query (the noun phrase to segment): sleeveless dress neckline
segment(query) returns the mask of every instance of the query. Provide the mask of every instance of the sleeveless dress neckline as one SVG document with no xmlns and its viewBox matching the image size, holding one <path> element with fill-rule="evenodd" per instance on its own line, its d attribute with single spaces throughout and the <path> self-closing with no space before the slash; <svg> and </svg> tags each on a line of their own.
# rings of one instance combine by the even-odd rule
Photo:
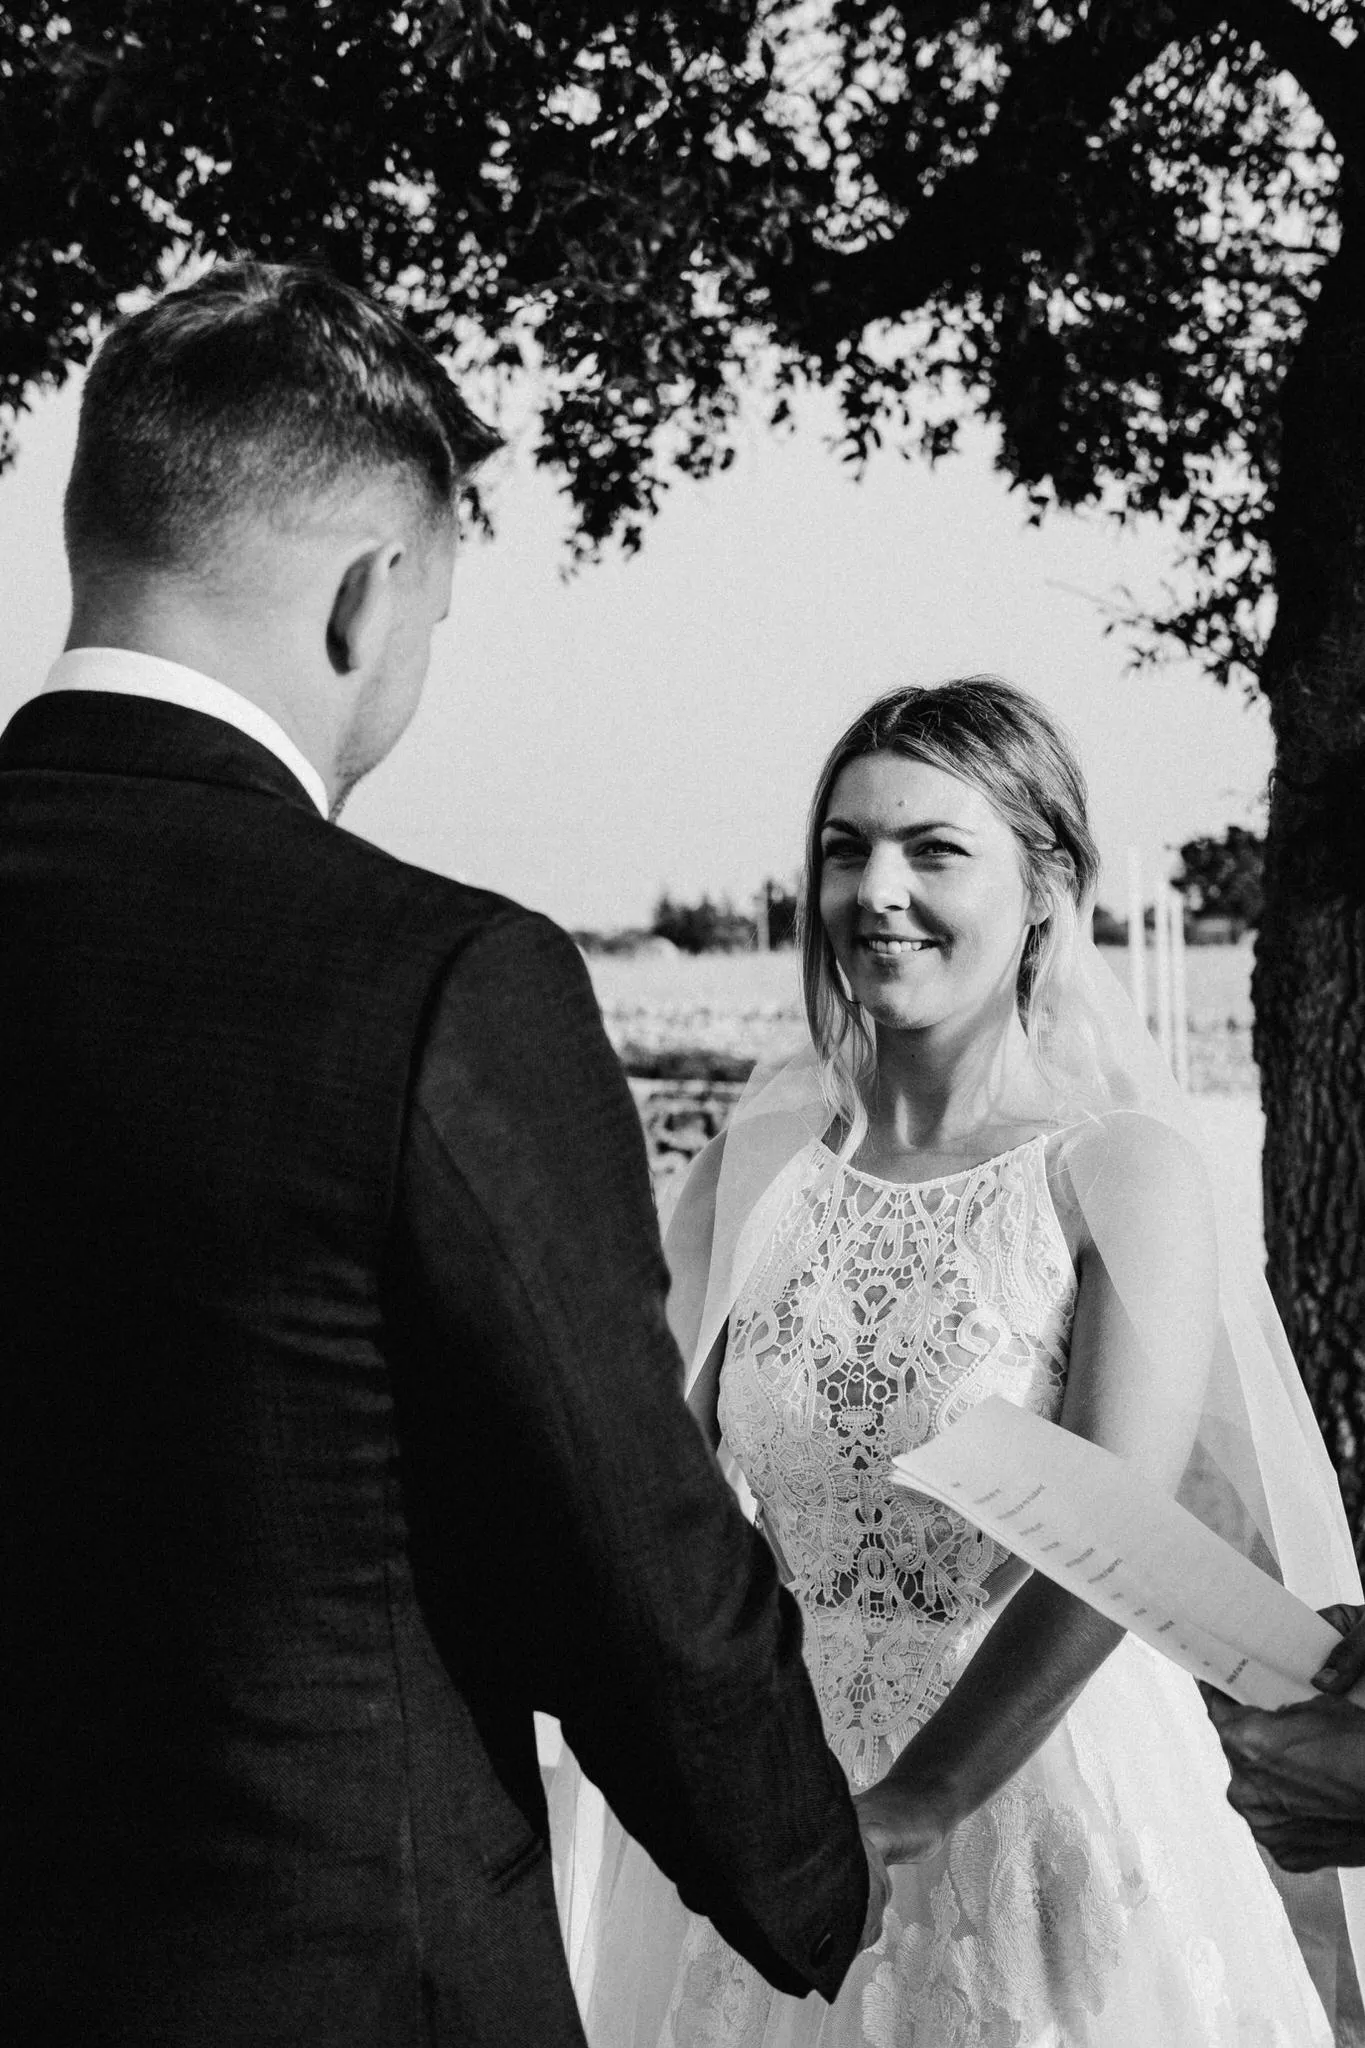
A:
<svg viewBox="0 0 1365 2048">
<path fill-rule="evenodd" d="M 843 1163 L 843 1172 L 884 1190 L 912 1192 L 949 1185 L 989 1169 L 1003 1167 L 1016 1158 L 1036 1148 L 1045 1150 L 1050 1138 L 1059 1133 L 1041 1130 L 1019 1144 L 988 1156 L 973 1164 L 950 1173 L 911 1180 L 897 1180 L 875 1175 L 848 1162 Z M 837 1160 L 838 1153 L 823 1138 L 817 1141 L 820 1150 L 831 1160 Z"/>
</svg>

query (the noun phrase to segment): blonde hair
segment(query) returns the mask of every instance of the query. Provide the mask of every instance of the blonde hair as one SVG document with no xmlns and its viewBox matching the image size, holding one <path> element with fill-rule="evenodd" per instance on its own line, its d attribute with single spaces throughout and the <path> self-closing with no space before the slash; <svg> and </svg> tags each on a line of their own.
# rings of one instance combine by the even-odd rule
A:
<svg viewBox="0 0 1365 2048">
<path fill-rule="evenodd" d="M 851 1157 L 868 1129 L 867 1098 L 876 1070 L 875 1040 L 864 1015 L 847 990 L 818 910 L 823 866 L 821 834 L 834 784 L 850 761 L 888 751 L 941 769 L 980 790 L 1016 837 L 1025 885 L 1046 914 L 1030 929 L 1023 947 L 1017 989 L 1019 1012 L 1034 1059 L 1045 1075 L 1052 1069 L 1060 1001 L 1081 927 L 1092 908 L 1101 863 L 1088 820 L 1085 780 L 1067 737 L 1036 698 L 996 677 L 981 674 L 930 687 L 906 686 L 880 697 L 850 725 L 831 751 L 817 781 L 809 813 L 799 919 L 804 1002 L 827 1105 L 845 1132 L 841 1155 Z"/>
</svg>

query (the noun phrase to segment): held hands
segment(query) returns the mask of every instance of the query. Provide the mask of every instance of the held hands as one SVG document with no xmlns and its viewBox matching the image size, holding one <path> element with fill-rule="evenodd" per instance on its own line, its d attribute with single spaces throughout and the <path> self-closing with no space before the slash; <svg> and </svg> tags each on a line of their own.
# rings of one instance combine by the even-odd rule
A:
<svg viewBox="0 0 1365 2048">
<path fill-rule="evenodd" d="M 945 1797 L 916 1784 L 898 1782 L 893 1774 L 855 1798 L 854 1803 L 869 1855 L 874 1850 L 886 1865 L 925 1860 L 939 1850 L 958 1817 Z"/>
<path fill-rule="evenodd" d="M 895 1778 L 884 1778 L 868 1792 L 860 1792 L 853 1801 L 868 1857 L 870 1888 L 862 1948 L 874 1948 L 882 1930 L 882 1920 L 890 1903 L 890 1864 L 918 1864 L 942 1845 L 959 1818 L 947 1799 L 910 1784 L 896 1784 Z"/>
<path fill-rule="evenodd" d="M 1365 1714 L 1344 1696 L 1365 1672 L 1365 1608 L 1338 1606 L 1323 1610 L 1323 1616 L 1342 1632 L 1342 1639 L 1313 1680 L 1325 1697 L 1270 1712 L 1243 1707 L 1209 1686 L 1200 1687 L 1233 1771 L 1228 1798 L 1258 1840 L 1286 1871 L 1305 1872 L 1325 1867 L 1365 1864 Z"/>
<path fill-rule="evenodd" d="M 868 1836 L 864 1835 L 863 1844 L 868 1863 L 869 1877 L 868 1905 L 862 1934 L 859 1943 L 859 1952 L 872 1948 L 880 1939 L 886 1908 L 890 1901 L 892 1885 L 888 1868 L 880 1853 Z"/>
<path fill-rule="evenodd" d="M 854 1798 L 869 1866 L 870 1881 L 868 1913 L 859 1949 L 873 1948 L 880 1937 L 884 1915 L 891 1896 L 892 1884 L 888 1864 L 916 1861 L 932 1855 L 945 1839 L 953 1822 L 946 1815 L 946 1803 L 938 1803 L 921 1791 L 888 1778 Z"/>
</svg>

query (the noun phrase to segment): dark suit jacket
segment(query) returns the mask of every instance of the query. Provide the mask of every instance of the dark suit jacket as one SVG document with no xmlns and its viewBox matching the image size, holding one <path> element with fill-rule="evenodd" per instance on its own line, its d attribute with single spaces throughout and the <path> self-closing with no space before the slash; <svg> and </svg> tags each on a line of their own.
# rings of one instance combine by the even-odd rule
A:
<svg viewBox="0 0 1365 2048">
<path fill-rule="evenodd" d="M 444 2048 L 581 2041 L 557 1934 L 531 1710 L 557 1713 L 584 1766 L 683 1893 L 784 1990 L 834 1992 L 857 1944 L 867 1885 L 852 1810 L 799 1661 L 799 1621 L 682 1406 L 639 1130 L 575 948 L 544 918 L 398 863 L 322 822 L 286 767 L 228 725 L 172 706 L 84 693 L 47 696 L 24 707 L 0 742 L 0 1343 L 4 1364 L 0 1764 L 8 1840 L 1 2004 L 12 2039 L 148 2048 Z"/>
</svg>

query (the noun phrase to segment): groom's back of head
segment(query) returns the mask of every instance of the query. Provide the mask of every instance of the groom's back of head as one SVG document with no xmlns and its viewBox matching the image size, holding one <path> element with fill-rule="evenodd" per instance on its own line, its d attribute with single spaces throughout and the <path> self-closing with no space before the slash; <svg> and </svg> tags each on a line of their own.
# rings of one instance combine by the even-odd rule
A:
<svg viewBox="0 0 1365 2048">
<path fill-rule="evenodd" d="M 75 459 L 65 499 L 66 542 L 74 583 L 118 573 L 196 575 L 230 538 L 234 521 L 270 522 L 284 531 L 300 515 L 380 478 L 405 490 L 415 516 L 425 521 L 450 518 L 462 484 L 499 443 L 499 437 L 469 410 L 435 356 L 365 295 L 314 268 L 238 261 L 220 265 L 121 321 L 103 343 L 85 384 Z"/>
</svg>

